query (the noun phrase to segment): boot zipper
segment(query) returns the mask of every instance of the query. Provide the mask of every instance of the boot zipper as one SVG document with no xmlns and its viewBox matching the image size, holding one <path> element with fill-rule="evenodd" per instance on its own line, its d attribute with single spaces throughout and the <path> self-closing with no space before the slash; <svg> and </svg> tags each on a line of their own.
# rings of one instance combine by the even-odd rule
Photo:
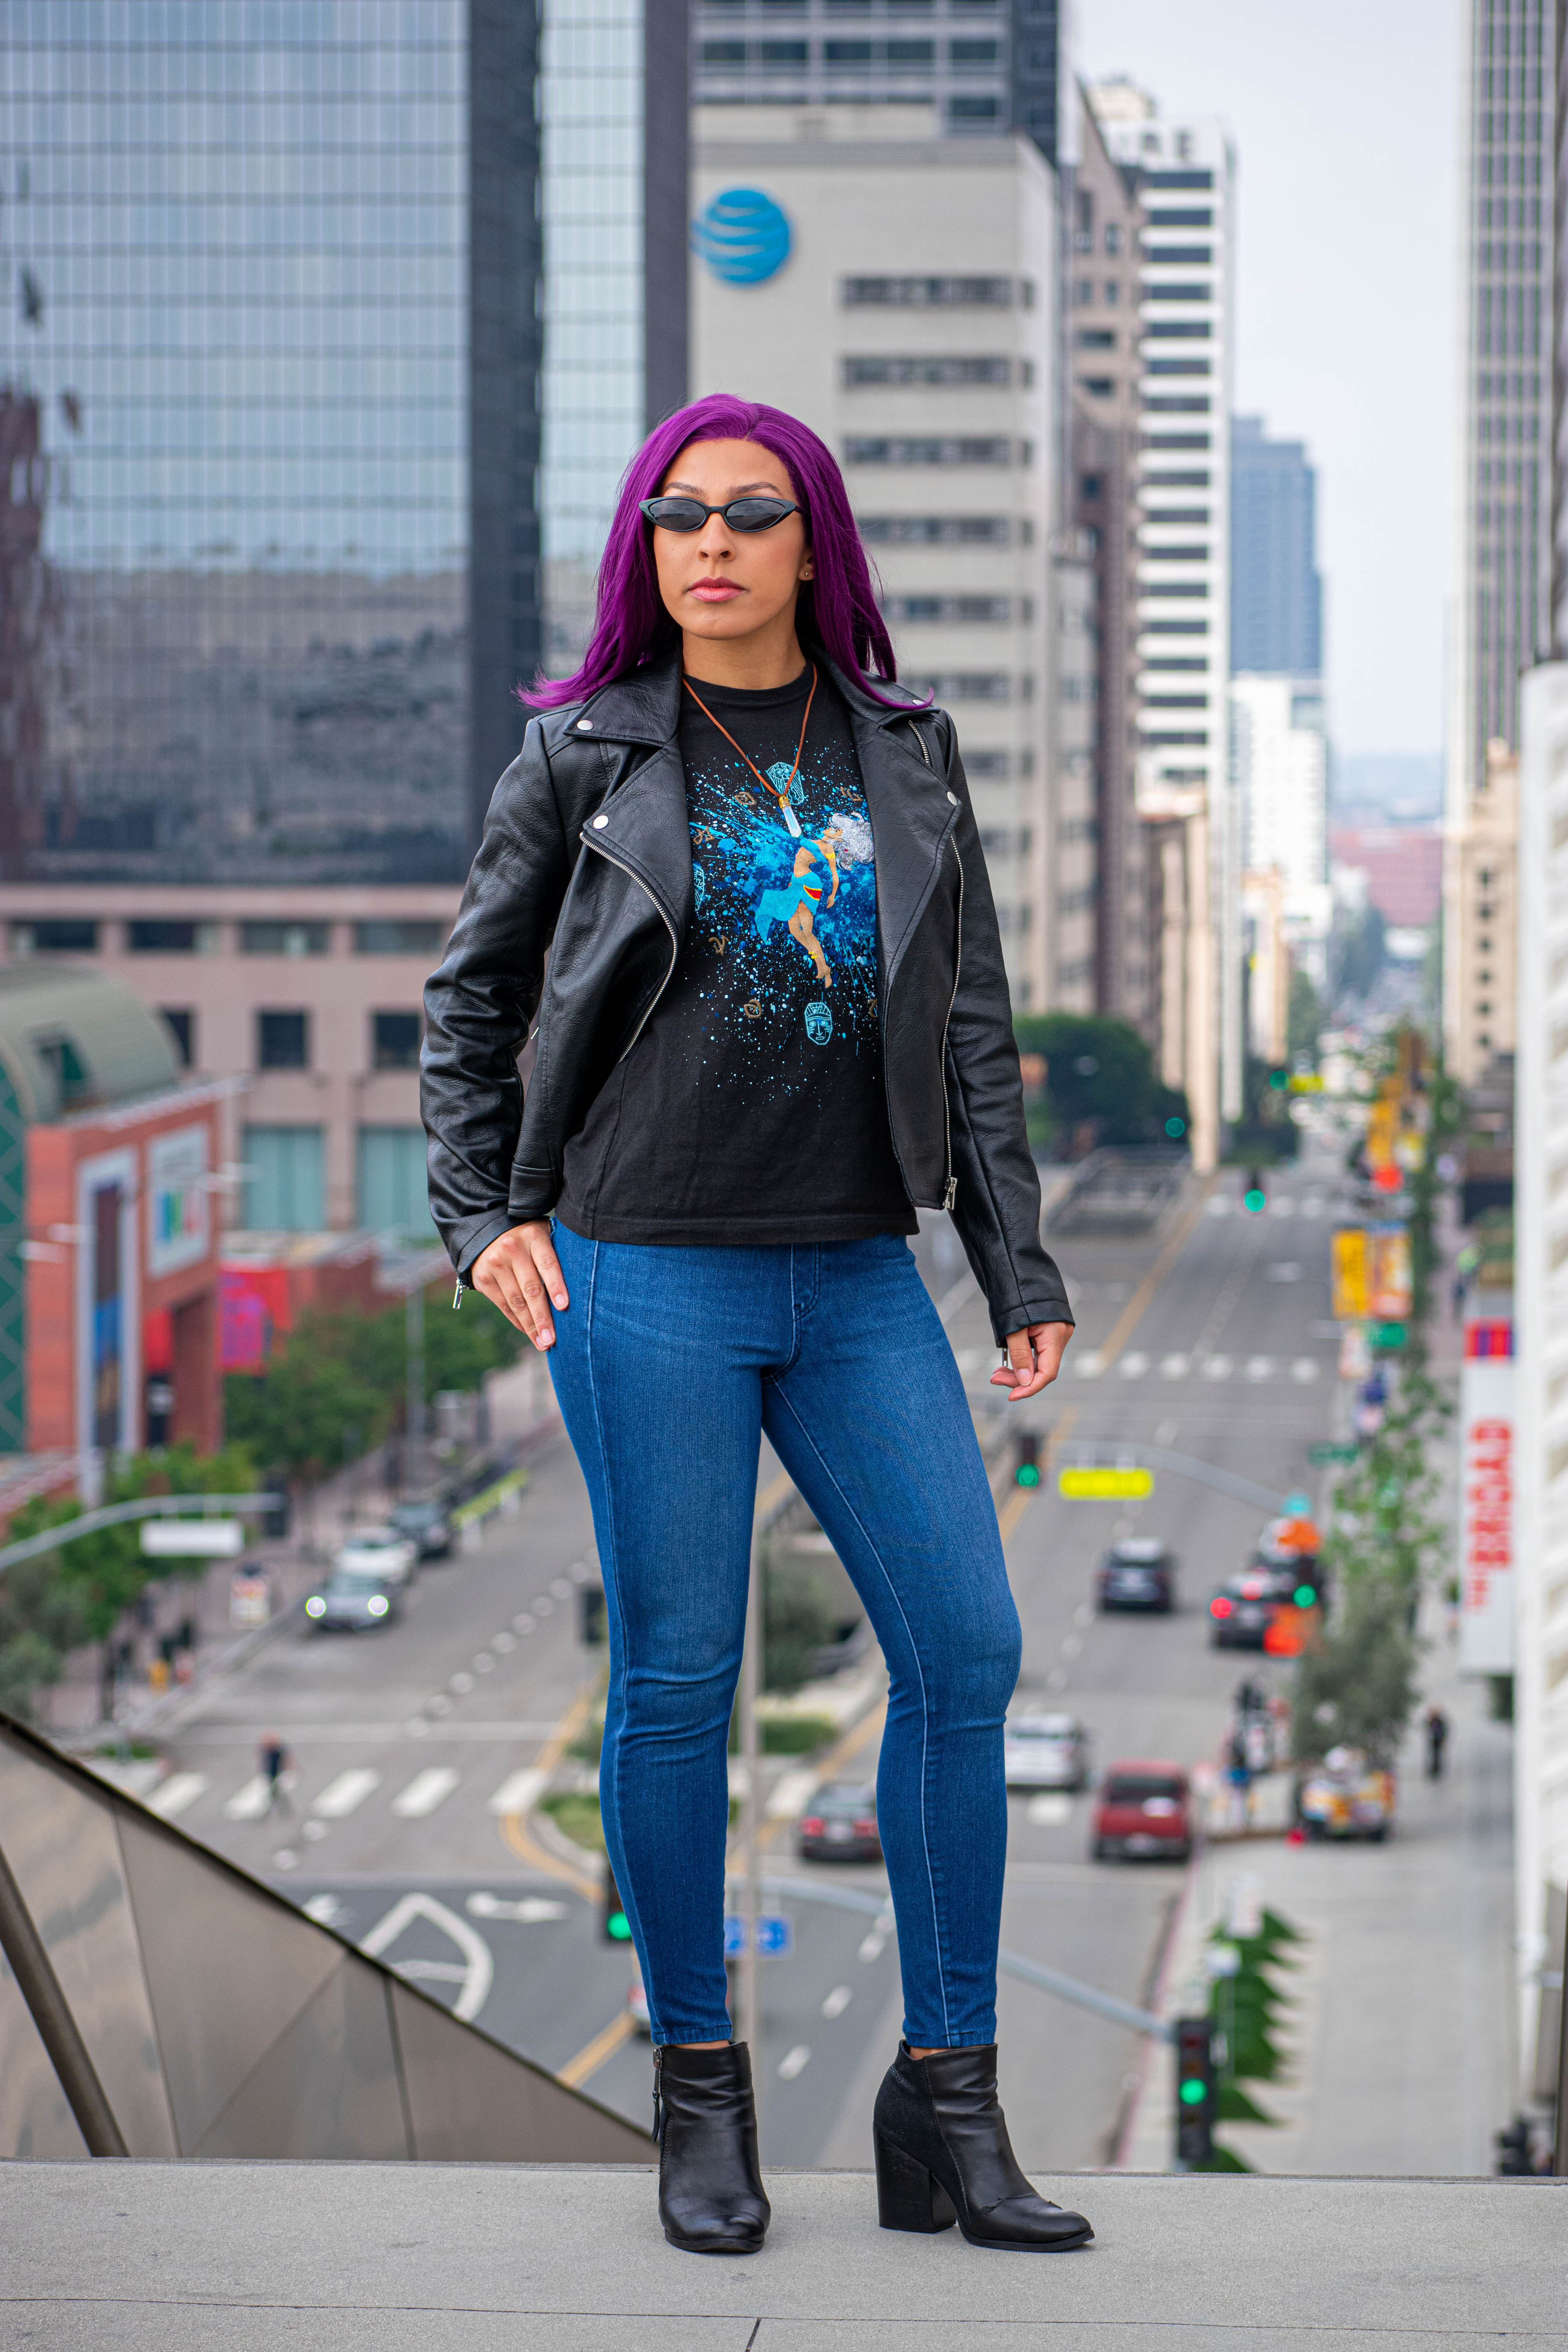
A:
<svg viewBox="0 0 1568 2352">
<path fill-rule="evenodd" d="M 617 1059 L 623 1061 L 631 1051 L 673 977 L 679 956 L 679 940 L 673 922 L 653 892 L 632 867 L 614 856 L 600 843 L 592 840 L 584 831 L 579 835 L 584 845 L 632 878 L 649 898 L 670 935 L 670 961 L 663 980 L 641 1016 L 632 1035 Z"/>
<path fill-rule="evenodd" d="M 653 2136 L 657 2143 L 662 2146 L 663 2111 L 661 2092 L 662 2046 L 654 2051 L 654 2075 L 653 2102 L 654 2115 Z"/>
</svg>

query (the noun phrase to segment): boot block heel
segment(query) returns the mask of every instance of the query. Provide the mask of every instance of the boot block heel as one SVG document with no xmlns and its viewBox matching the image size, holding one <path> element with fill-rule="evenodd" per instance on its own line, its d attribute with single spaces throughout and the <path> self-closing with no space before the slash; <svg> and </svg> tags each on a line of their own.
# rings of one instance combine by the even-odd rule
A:
<svg viewBox="0 0 1568 2352">
<path fill-rule="evenodd" d="M 880 2134 L 873 2134 L 879 2223 L 882 2228 L 914 2233 L 935 2233 L 952 2226 L 957 2217 L 952 2204 L 942 2187 L 921 2162 L 910 2157 Z"/>
</svg>

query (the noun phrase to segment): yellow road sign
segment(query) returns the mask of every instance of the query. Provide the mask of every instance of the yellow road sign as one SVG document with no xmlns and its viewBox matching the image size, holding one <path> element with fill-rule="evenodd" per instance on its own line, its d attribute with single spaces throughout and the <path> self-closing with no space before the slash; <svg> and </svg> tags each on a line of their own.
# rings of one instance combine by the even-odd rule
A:
<svg viewBox="0 0 1568 2352">
<path fill-rule="evenodd" d="M 1153 1474 L 1144 1467 L 1080 1467 L 1062 1469 L 1058 1477 L 1058 1495 L 1067 1499 L 1128 1499 L 1146 1497 L 1153 1492 Z"/>
</svg>

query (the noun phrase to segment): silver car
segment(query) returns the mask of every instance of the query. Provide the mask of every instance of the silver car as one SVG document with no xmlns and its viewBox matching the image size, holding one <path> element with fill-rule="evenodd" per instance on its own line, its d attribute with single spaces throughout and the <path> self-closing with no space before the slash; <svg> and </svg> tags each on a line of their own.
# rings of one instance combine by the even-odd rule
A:
<svg viewBox="0 0 1568 2352">
<path fill-rule="evenodd" d="M 340 1568 L 333 1572 L 325 1585 L 305 1601 L 305 1616 L 314 1630 L 370 1630 L 391 1623 L 401 1612 L 401 1589 L 388 1586 L 374 1573 Z"/>
<path fill-rule="evenodd" d="M 411 1584 L 416 1573 L 420 1556 L 418 1542 L 395 1527 L 377 1526 L 351 1533 L 338 1549 L 333 1560 L 333 1577 L 346 1573 L 375 1576 L 389 1591 Z"/>
<path fill-rule="evenodd" d="M 1071 1715 L 1053 1713 L 1008 1718 L 1005 1727 L 1004 1759 L 1005 1782 L 1010 1787 L 1080 1790 L 1089 1781 L 1089 1737 L 1082 1724 Z"/>
</svg>

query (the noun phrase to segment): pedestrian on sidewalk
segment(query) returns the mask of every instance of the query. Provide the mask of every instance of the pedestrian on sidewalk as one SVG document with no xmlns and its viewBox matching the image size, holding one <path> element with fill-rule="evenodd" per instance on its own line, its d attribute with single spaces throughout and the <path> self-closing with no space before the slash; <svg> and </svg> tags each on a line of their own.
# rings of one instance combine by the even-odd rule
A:
<svg viewBox="0 0 1568 2352">
<path fill-rule="evenodd" d="M 263 1733 L 258 1748 L 258 1769 L 267 1787 L 266 1814 L 269 1818 L 276 1810 L 291 1816 L 292 1807 L 287 1782 L 292 1771 L 292 1759 L 287 1747 L 276 1732 L 268 1731 Z"/>
<path fill-rule="evenodd" d="M 1006 1826 L 1001 1737 L 1021 1647 L 989 1486 L 952 1353 L 907 1245 L 921 1207 L 950 1210 L 989 1308 L 1003 1362 L 992 1380 L 1022 1403 L 1055 1379 L 1072 1325 L 1062 1278 L 1044 1249 L 997 919 L 952 719 L 896 682 L 896 667 L 837 463 L 816 434 L 778 409 L 713 396 L 658 425 L 628 468 L 600 569 L 596 630 L 574 677 L 536 683 L 524 747 L 498 786 L 446 959 L 427 987 L 423 1087 L 434 1214 L 458 1273 L 548 1353 L 559 1404 L 590 1490 L 606 1591 L 611 1667 L 599 1785 L 607 1852 L 636 1941 L 654 2038 L 662 2224 L 671 2243 L 698 2252 L 754 2252 L 771 2217 L 758 2167 L 749 2052 L 731 2040 L 723 1955 L 728 1729 L 742 1650 L 760 1443 L 764 1432 L 857 1584 L 890 1668 L 878 1800 L 905 1982 L 905 2038 L 878 2098 L 873 2142 L 882 2225 L 1031 2249 L 1083 2243 L 1089 2224 L 1037 2198 L 1013 2156 L 996 2092 L 995 1978 Z M 533 1033 L 537 1057 L 524 1095 L 516 1055 Z"/>
<path fill-rule="evenodd" d="M 1448 1718 L 1439 1706 L 1434 1703 L 1427 1707 L 1424 1718 L 1426 1749 L 1426 1773 L 1429 1780 L 1439 1780 L 1443 1777 L 1446 1748 L 1449 1733 Z"/>
</svg>

